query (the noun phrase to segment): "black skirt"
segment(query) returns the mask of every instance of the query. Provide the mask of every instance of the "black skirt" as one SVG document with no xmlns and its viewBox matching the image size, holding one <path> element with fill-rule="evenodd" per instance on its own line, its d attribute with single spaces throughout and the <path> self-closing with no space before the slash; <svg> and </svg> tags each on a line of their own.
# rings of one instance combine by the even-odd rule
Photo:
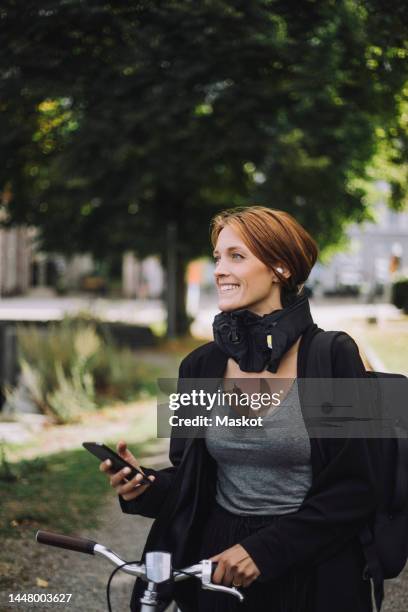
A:
<svg viewBox="0 0 408 612">
<path fill-rule="evenodd" d="M 262 582 L 256 580 L 248 587 L 239 589 L 246 598 L 242 604 L 233 596 L 206 590 L 199 588 L 197 592 L 197 612 L 313 612 L 314 578 L 314 573 L 311 569 L 291 571 L 285 574 L 277 580 Z M 280 519 L 280 515 L 266 516 L 242 516 L 230 513 L 219 505 L 214 504 L 204 529 L 200 554 L 201 559 L 211 557 L 240 542 L 244 538 Z"/>
</svg>

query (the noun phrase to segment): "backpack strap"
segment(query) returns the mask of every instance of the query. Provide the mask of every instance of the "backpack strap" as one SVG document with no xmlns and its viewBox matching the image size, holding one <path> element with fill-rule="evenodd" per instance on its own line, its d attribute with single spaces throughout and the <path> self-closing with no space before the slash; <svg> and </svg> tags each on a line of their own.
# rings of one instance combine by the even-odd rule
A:
<svg viewBox="0 0 408 612">
<path fill-rule="evenodd" d="M 396 465 L 397 467 L 394 493 L 391 508 L 392 512 L 398 512 L 407 507 L 408 477 L 408 439 L 396 438 L 397 450 L 397 456 Z"/>
<path fill-rule="evenodd" d="M 333 378 L 333 373 L 332 348 L 336 337 L 344 333 L 340 331 L 327 331 L 321 330 L 313 336 L 310 346 L 306 368 L 306 377 L 315 378 Z M 329 462 L 320 438 L 316 438 L 317 444 L 322 460 L 324 466 Z M 328 397 L 333 401 L 333 393 Z M 330 394 L 330 388 L 326 391 Z M 328 403 L 334 403 L 332 401 Z"/>
<path fill-rule="evenodd" d="M 321 331 L 314 336 L 311 343 L 306 371 L 308 376 L 312 371 L 315 377 L 322 378 L 333 378 L 333 373 L 332 348 L 336 337 L 344 333 L 340 331 Z M 384 578 L 382 569 L 379 560 L 372 531 L 367 524 L 359 533 L 359 538 L 364 550 L 366 564 L 363 573 L 363 580 L 369 580 L 371 576 L 373 581 L 374 595 L 377 611 L 380 612 L 384 595 Z M 324 465 L 327 463 L 326 458 L 325 451 L 320 439 L 317 439 L 318 445 Z M 402 482 L 400 487 L 396 488 L 404 491 Z"/>
<path fill-rule="evenodd" d="M 344 333 L 340 331 L 325 331 L 321 330 L 313 336 L 310 347 L 308 357 L 308 361 L 306 369 L 306 376 L 309 376 L 312 371 L 315 377 L 320 378 L 333 378 L 332 349 L 333 343 L 336 337 Z"/>
<path fill-rule="evenodd" d="M 404 420 L 402 426 L 400 424 L 401 420 L 399 417 L 394 423 L 394 432 L 397 434 L 402 432 L 402 436 L 396 435 L 395 438 L 396 451 L 395 462 L 396 467 L 395 476 L 394 487 L 390 504 L 388 509 L 392 514 L 400 512 L 407 508 L 408 500 L 408 441 L 407 437 L 408 431 L 408 421 Z M 368 377 L 380 380 L 384 379 L 389 381 L 391 379 L 405 379 L 407 383 L 407 387 L 406 391 L 408 392 L 408 380 L 405 375 L 387 372 L 369 371 L 367 373 Z M 381 392 L 381 385 L 379 385 L 380 392 L 378 398 L 379 402 L 384 401 Z"/>
<path fill-rule="evenodd" d="M 359 533 L 359 538 L 364 550 L 364 554 L 366 562 L 363 572 L 363 580 L 369 580 L 371 576 L 373 582 L 374 596 L 377 612 L 381 611 L 382 604 L 384 596 L 384 574 L 380 563 L 377 549 L 372 531 L 368 525 L 366 524 Z"/>
</svg>

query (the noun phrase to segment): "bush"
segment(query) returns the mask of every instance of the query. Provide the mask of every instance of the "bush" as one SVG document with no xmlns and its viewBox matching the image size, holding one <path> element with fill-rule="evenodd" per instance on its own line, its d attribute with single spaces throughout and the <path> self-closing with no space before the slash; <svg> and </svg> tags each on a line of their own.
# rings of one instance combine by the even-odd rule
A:
<svg viewBox="0 0 408 612">
<path fill-rule="evenodd" d="M 403 309 L 406 314 L 408 314 L 408 277 L 402 277 L 395 281 L 392 286 L 391 293 L 391 301 L 398 309 Z"/>
<path fill-rule="evenodd" d="M 135 398 L 143 392 L 154 393 L 154 383 L 158 373 L 155 369 L 140 363 L 135 354 L 131 350 L 120 348 L 106 334 L 102 335 L 94 321 L 78 318 L 66 317 L 61 323 L 53 323 L 43 329 L 33 326 L 21 326 L 17 328 L 17 334 L 20 370 L 20 384 L 16 389 L 6 390 L 7 404 L 12 407 L 18 403 L 23 387 L 25 396 L 43 413 L 51 416 L 58 423 L 65 423 L 79 420 L 82 412 L 94 410 L 99 406 L 112 401 L 128 401 Z"/>
</svg>

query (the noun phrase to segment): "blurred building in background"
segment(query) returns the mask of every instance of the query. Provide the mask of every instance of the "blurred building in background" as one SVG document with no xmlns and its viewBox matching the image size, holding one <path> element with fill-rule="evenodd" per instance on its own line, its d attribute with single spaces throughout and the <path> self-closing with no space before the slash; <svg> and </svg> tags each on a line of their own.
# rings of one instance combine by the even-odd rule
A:
<svg viewBox="0 0 408 612">
<path fill-rule="evenodd" d="M 78 254 L 71 257 L 62 256 L 56 253 L 45 253 L 39 249 L 37 238 L 38 234 L 36 228 L 18 227 L 9 229 L 0 229 L 0 298 L 21 295 L 52 295 L 59 293 L 86 291 L 103 294 L 107 292 L 108 280 L 97 271 L 98 266 L 90 254 Z M 158 258 L 153 256 L 139 260 L 131 253 L 124 253 L 122 260 L 121 293 L 126 298 L 156 298 L 162 296 L 164 284 L 164 273 Z"/>
<path fill-rule="evenodd" d="M 11 296 L 26 293 L 31 285 L 31 266 L 33 258 L 34 245 L 33 241 L 34 233 L 32 229 L 23 227 L 8 229 L 0 229 L 0 296 Z"/>
<path fill-rule="evenodd" d="M 151 256 L 141 260 L 136 257 L 132 252 L 128 252 L 123 255 L 122 264 L 122 293 L 125 298 L 158 298 L 162 296 L 164 285 L 164 272 L 158 257 Z"/>
<path fill-rule="evenodd" d="M 365 296 L 382 296 L 388 301 L 390 284 L 400 274 L 408 275 L 408 212 L 396 212 L 389 209 L 384 202 L 379 202 L 372 212 L 376 221 L 350 225 L 346 233 L 349 243 L 348 248 L 335 254 L 327 264 L 316 263 L 306 284 L 315 297 L 336 295 Z M 69 257 L 41 252 L 37 245 L 37 232 L 35 228 L 20 227 L 9 229 L 0 229 L 0 297 L 38 293 L 59 293 L 83 291 L 105 295 L 110 293 L 109 281 L 90 255 L 80 254 Z M 117 282 L 117 294 L 129 299 L 157 299 L 163 296 L 165 281 L 165 274 L 158 257 L 152 256 L 140 260 L 131 252 L 124 252 Z M 213 262 L 206 257 L 190 263 L 187 272 L 187 307 L 190 314 L 195 314 L 200 304 L 200 297 L 213 295 Z"/>
<path fill-rule="evenodd" d="M 382 295 L 387 292 L 389 286 L 397 274 L 401 273 L 408 274 L 408 212 L 396 212 L 389 209 L 384 203 L 379 202 L 374 211 L 376 222 L 365 222 L 361 225 L 353 224 L 348 228 L 349 247 L 346 251 L 337 253 L 327 265 L 316 264 L 310 276 L 308 283 L 313 289 L 315 293 L 325 295 L 338 294 L 360 295 Z"/>
</svg>

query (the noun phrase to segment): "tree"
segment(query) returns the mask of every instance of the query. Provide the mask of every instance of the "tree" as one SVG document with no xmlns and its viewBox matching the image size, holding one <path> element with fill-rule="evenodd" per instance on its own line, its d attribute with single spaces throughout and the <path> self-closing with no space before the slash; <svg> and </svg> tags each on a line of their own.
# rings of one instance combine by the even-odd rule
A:
<svg viewBox="0 0 408 612">
<path fill-rule="evenodd" d="M 185 331 L 184 272 L 187 260 L 208 251 L 208 220 L 219 209 L 254 202 L 288 210 L 314 235 L 322 249 L 340 239 L 345 223 L 370 218 L 367 196 L 373 159 L 386 156 L 388 163 L 382 178 L 393 180 L 392 205 L 398 209 L 406 196 L 407 178 L 402 109 L 406 99 L 407 19 L 407 3 L 394 1 L 392 10 L 380 1 L 269 1 L 245 2 L 177 0 L 121 2 L 66 0 L 6 0 L 1 9 L 3 50 L 0 61 L 3 115 L 0 144 L 5 162 L 0 170 L 0 182 L 13 196 L 8 209 L 8 223 L 31 223 L 41 229 L 44 248 L 63 252 L 92 251 L 99 259 L 129 248 L 141 256 L 158 252 L 166 264 L 168 225 L 178 235 L 176 247 L 178 331 Z"/>
</svg>

